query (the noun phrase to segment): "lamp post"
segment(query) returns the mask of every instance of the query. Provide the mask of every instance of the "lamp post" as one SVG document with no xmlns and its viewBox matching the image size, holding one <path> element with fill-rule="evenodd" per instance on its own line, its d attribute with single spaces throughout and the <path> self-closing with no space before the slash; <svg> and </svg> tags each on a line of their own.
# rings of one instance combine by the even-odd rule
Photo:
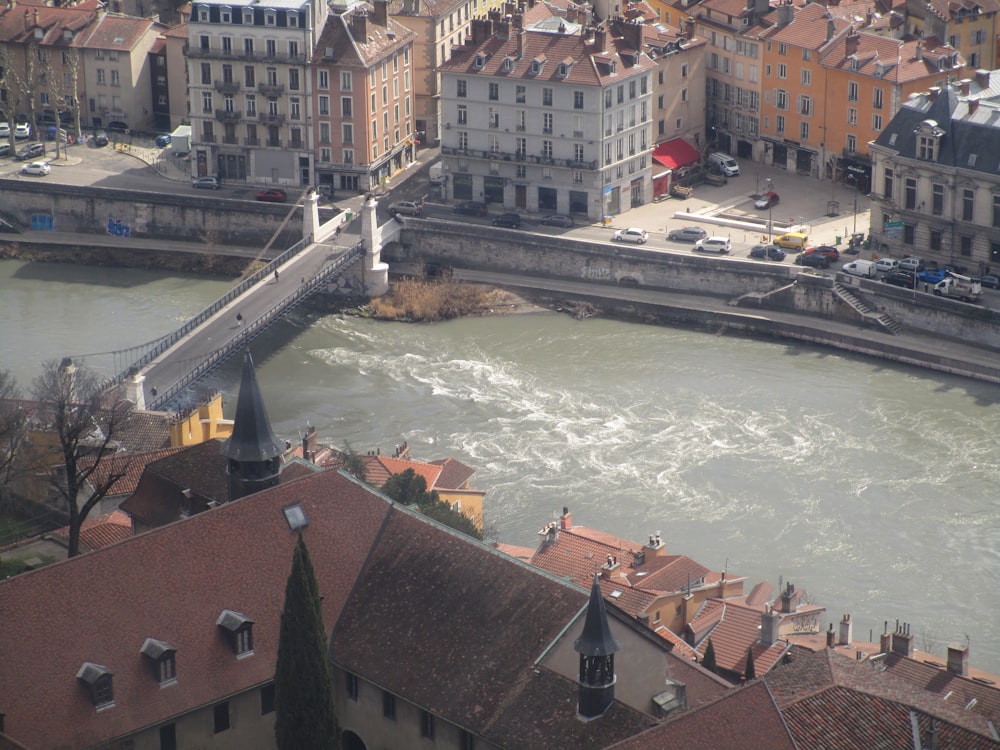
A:
<svg viewBox="0 0 1000 750">
<path fill-rule="evenodd" d="M 773 226 L 772 221 L 773 203 L 769 203 L 768 210 L 768 245 L 770 245 L 772 240 Z M 773 183 L 771 178 L 767 178 L 766 184 L 767 192 L 773 192 Z"/>
<path fill-rule="evenodd" d="M 850 184 L 854 187 L 853 212 L 854 214 L 853 223 L 852 240 L 856 234 L 857 226 L 858 196 L 858 188 L 856 175 L 853 173 L 849 173 L 847 179 Z"/>
</svg>

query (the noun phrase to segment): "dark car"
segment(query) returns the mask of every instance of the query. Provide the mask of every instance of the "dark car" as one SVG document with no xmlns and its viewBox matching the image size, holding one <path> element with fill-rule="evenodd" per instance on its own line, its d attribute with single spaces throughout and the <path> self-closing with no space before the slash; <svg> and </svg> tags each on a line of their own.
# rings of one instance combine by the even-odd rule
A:
<svg viewBox="0 0 1000 750">
<path fill-rule="evenodd" d="M 755 258 L 766 259 L 770 260 L 781 261 L 785 259 L 786 255 L 785 251 L 773 245 L 757 245 L 750 249 L 749 256 Z"/>
<path fill-rule="evenodd" d="M 576 223 L 572 216 L 561 214 L 553 214 L 543 217 L 539 222 L 544 225 L 562 227 L 571 227 Z"/>
<path fill-rule="evenodd" d="M 795 264 L 816 268 L 828 268 L 832 261 L 825 255 L 818 253 L 805 253 L 796 255 Z"/>
<path fill-rule="evenodd" d="M 456 204 L 453 210 L 457 214 L 473 216 L 487 216 L 488 210 L 485 204 L 480 202 L 467 201 Z"/>
<path fill-rule="evenodd" d="M 807 249 L 805 254 L 820 254 L 826 256 L 831 263 L 840 259 L 840 254 L 836 247 L 830 246 L 822 245 Z"/>
<path fill-rule="evenodd" d="M 990 274 L 984 274 L 986 275 L 981 275 L 975 278 L 984 288 L 996 289 L 1000 289 L 1000 277 Z"/>
<path fill-rule="evenodd" d="M 915 288 L 916 279 L 916 275 L 910 271 L 899 270 L 889 272 L 882 277 L 882 281 L 887 284 L 898 286 L 910 289 Z"/>
<path fill-rule="evenodd" d="M 21 161 L 33 160 L 45 154 L 45 148 L 43 144 L 39 143 L 31 143 L 20 148 L 15 155 L 15 159 Z"/>
<path fill-rule="evenodd" d="M 258 201 L 280 203 L 284 203 L 288 198 L 287 193 L 283 190 L 275 188 L 271 188 L 269 189 L 262 189 L 256 192 L 255 199 Z"/>
<path fill-rule="evenodd" d="M 103 147 L 108 145 L 109 141 L 107 133 L 103 130 L 99 130 L 93 135 L 92 141 L 96 147 Z"/>
<path fill-rule="evenodd" d="M 161 134 L 156 137 L 155 142 L 157 147 L 164 148 L 171 143 L 171 135 L 167 134 Z"/>
<path fill-rule="evenodd" d="M 492 218 L 492 223 L 494 226 L 510 228 L 519 228 L 521 223 L 521 218 L 519 214 L 515 213 L 502 213 Z"/>
</svg>

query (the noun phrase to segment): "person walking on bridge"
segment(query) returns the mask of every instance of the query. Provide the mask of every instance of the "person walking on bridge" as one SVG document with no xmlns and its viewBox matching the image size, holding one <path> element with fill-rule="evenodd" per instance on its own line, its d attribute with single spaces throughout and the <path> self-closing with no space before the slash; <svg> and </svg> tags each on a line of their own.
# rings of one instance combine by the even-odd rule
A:
<svg viewBox="0 0 1000 750">
<path fill-rule="evenodd" d="M 243 318 L 242 314 L 238 312 L 236 317 L 238 324 L 238 325 L 241 329 L 243 322 Z"/>
<path fill-rule="evenodd" d="M 276 269 L 274 272 L 274 277 L 276 284 L 279 278 L 279 271 Z"/>
</svg>

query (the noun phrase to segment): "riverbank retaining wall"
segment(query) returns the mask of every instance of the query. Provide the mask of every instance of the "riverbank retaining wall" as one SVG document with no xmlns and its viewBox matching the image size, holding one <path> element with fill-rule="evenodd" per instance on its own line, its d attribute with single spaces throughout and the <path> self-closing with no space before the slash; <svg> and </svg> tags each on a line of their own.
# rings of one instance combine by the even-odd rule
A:
<svg viewBox="0 0 1000 750">
<path fill-rule="evenodd" d="M 638 286 L 723 298 L 735 305 L 783 310 L 861 324 L 860 315 L 834 293 L 834 281 L 840 281 L 874 311 L 883 312 L 910 330 L 948 337 L 1000 350 L 1000 314 L 989 309 L 826 271 L 808 273 L 789 265 L 730 259 L 723 260 L 699 254 L 659 253 L 641 246 L 604 244 L 449 221 L 406 219 L 399 240 L 383 250 L 383 258 L 389 261 L 426 262 L 485 271 L 513 273 L 625 286 Z"/>
</svg>

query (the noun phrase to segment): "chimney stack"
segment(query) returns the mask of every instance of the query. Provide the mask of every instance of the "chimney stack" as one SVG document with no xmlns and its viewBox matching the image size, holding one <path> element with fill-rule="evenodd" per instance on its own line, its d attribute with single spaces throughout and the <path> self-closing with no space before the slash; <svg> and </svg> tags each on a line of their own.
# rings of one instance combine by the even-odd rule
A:
<svg viewBox="0 0 1000 750">
<path fill-rule="evenodd" d="M 913 636 L 909 633 L 910 627 L 905 622 L 902 626 L 898 625 L 896 631 L 892 634 L 891 647 L 892 653 L 910 658 L 914 656 Z"/>
<path fill-rule="evenodd" d="M 941 87 L 935 86 L 930 88 L 929 95 L 930 101 L 936 101 L 941 91 Z"/>
<path fill-rule="evenodd" d="M 693 39 L 695 34 L 695 21 L 693 17 L 688 16 L 685 20 L 683 32 L 684 37 L 688 39 Z"/>
<path fill-rule="evenodd" d="M 761 632 L 760 641 L 767 646 L 773 646 L 777 641 L 779 636 L 780 624 L 780 616 L 771 606 L 767 606 L 761 617 Z"/>
<path fill-rule="evenodd" d="M 777 6 L 777 27 L 784 27 L 793 21 L 794 17 L 794 6 L 789 2 L 783 2 Z"/>
<path fill-rule="evenodd" d="M 832 621 L 829 625 L 828 631 L 826 633 L 826 648 L 833 648 L 835 645 L 835 634 Z"/>
<path fill-rule="evenodd" d="M 845 39 L 845 53 L 848 58 L 857 54 L 859 47 L 859 36 L 856 31 L 852 29 L 848 33 Z"/>
<path fill-rule="evenodd" d="M 568 508 L 564 506 L 560 518 L 560 528 L 564 530 L 571 530 L 573 527 L 572 516 Z"/>
<path fill-rule="evenodd" d="M 970 115 L 974 114 L 977 110 L 979 105 L 979 99 L 969 99 L 968 102 L 968 111 Z"/>
<path fill-rule="evenodd" d="M 923 60 L 923 52 L 922 41 L 918 40 L 915 49 L 915 58 L 918 62 Z"/>
<path fill-rule="evenodd" d="M 968 661 L 969 651 L 968 646 L 963 646 L 955 644 L 950 644 L 947 649 L 947 668 L 948 672 L 965 677 L 968 676 Z"/>
<path fill-rule="evenodd" d="M 850 645 L 853 639 L 853 626 L 852 619 L 850 614 L 843 614 L 839 627 L 839 638 L 838 645 L 845 646 Z"/>
<path fill-rule="evenodd" d="M 522 27 L 515 30 L 516 36 L 516 54 L 518 60 L 523 59 L 524 55 L 525 33 Z"/>
<path fill-rule="evenodd" d="M 780 612 L 787 614 L 794 611 L 793 603 L 795 596 L 795 591 L 792 583 L 788 583 L 784 592 L 782 592 L 781 597 Z"/>
<path fill-rule="evenodd" d="M 388 24 L 388 4 L 387 0 L 372 0 L 374 8 L 374 20 L 376 24 L 382 27 L 386 27 Z"/>
<path fill-rule="evenodd" d="M 836 30 L 836 24 L 832 18 L 827 20 L 826 40 L 832 39 L 835 34 Z"/>
<path fill-rule="evenodd" d="M 355 40 L 363 43 L 367 38 L 367 13 L 356 9 L 351 18 L 351 33 Z"/>
<path fill-rule="evenodd" d="M 595 29 L 594 36 L 594 45 L 596 49 L 596 52 L 602 52 L 605 50 L 606 38 L 606 32 L 602 25 L 602 27 Z"/>
<path fill-rule="evenodd" d="M 986 70 L 978 69 L 975 72 L 975 80 L 978 85 L 983 88 L 989 88 L 990 82 L 990 71 Z"/>
<path fill-rule="evenodd" d="M 650 535 L 648 543 L 643 549 L 655 552 L 654 556 L 662 555 L 666 554 L 665 544 L 663 543 L 659 530 L 654 535 Z"/>
<path fill-rule="evenodd" d="M 309 425 L 302 441 L 303 451 L 303 459 L 310 462 L 315 462 L 318 443 L 318 435 L 315 426 Z"/>
<path fill-rule="evenodd" d="M 31 15 L 29 11 L 25 9 L 24 16 L 24 31 L 30 31 L 31 27 Z"/>
<path fill-rule="evenodd" d="M 888 631 L 888 622 L 885 620 L 883 633 L 880 636 L 880 653 L 884 654 L 889 653 L 891 646 L 891 636 Z"/>
<path fill-rule="evenodd" d="M 972 83 L 971 79 L 966 78 L 959 81 L 959 86 L 960 92 L 962 96 L 969 96 L 970 92 L 971 83 Z"/>
</svg>

